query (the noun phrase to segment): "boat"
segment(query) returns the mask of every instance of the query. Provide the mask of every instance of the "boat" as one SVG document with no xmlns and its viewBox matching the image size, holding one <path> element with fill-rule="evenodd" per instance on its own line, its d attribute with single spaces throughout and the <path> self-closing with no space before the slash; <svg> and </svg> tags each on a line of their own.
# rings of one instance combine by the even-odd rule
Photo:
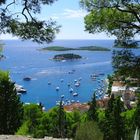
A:
<svg viewBox="0 0 140 140">
<path fill-rule="evenodd" d="M 99 73 L 98 75 L 102 76 L 106 75 L 104 73 Z"/>
<path fill-rule="evenodd" d="M 56 91 L 59 91 L 60 87 L 56 87 Z"/>
<path fill-rule="evenodd" d="M 61 62 L 66 62 L 66 60 L 62 60 Z"/>
<path fill-rule="evenodd" d="M 73 92 L 73 88 L 70 88 L 69 91 L 71 94 Z"/>
<path fill-rule="evenodd" d="M 82 79 L 82 77 L 79 77 L 79 81 L 83 80 Z"/>
<path fill-rule="evenodd" d="M 64 95 L 61 95 L 61 98 L 64 98 Z"/>
<path fill-rule="evenodd" d="M 21 93 L 17 93 L 18 96 L 21 96 Z"/>
<path fill-rule="evenodd" d="M 27 92 L 24 88 L 22 89 L 18 89 L 17 92 L 20 93 L 26 93 Z"/>
<path fill-rule="evenodd" d="M 75 78 L 74 82 L 76 83 L 77 81 Z"/>
<path fill-rule="evenodd" d="M 31 77 L 24 77 L 23 80 L 26 81 L 30 81 L 31 79 Z"/>
<path fill-rule="evenodd" d="M 64 79 L 60 79 L 61 83 L 64 82 Z"/>
<path fill-rule="evenodd" d="M 71 100 L 71 103 L 74 103 L 75 101 L 76 100 Z"/>
<path fill-rule="evenodd" d="M 18 94 L 19 93 L 26 93 L 27 91 L 27 90 L 23 88 L 23 86 L 16 84 L 15 83 L 15 88 Z"/>
<path fill-rule="evenodd" d="M 60 105 L 60 101 L 56 101 L 56 105 L 59 106 Z"/>
<path fill-rule="evenodd" d="M 48 85 L 51 85 L 51 82 L 48 82 Z"/>
<path fill-rule="evenodd" d="M 68 85 L 69 88 L 71 84 L 70 83 L 66 84 Z"/>
<path fill-rule="evenodd" d="M 77 87 L 81 86 L 80 85 L 80 82 L 76 82 L 75 85 Z"/>
<path fill-rule="evenodd" d="M 73 74 L 73 71 L 69 71 L 68 74 Z"/>
<path fill-rule="evenodd" d="M 73 96 L 78 96 L 78 93 L 74 92 L 76 93 L 73 93 Z"/>
</svg>

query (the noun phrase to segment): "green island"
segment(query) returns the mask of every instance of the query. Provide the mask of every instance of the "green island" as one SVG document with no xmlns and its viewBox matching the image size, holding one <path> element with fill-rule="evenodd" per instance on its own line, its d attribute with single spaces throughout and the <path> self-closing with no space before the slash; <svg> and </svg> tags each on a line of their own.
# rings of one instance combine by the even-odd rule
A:
<svg viewBox="0 0 140 140">
<path fill-rule="evenodd" d="M 70 60 L 79 59 L 83 58 L 79 55 L 71 53 L 66 53 L 68 54 L 59 54 L 54 56 L 53 59 L 54 60 L 59 60 L 57 61 L 62 60 Z"/>
<path fill-rule="evenodd" d="M 68 48 L 60 46 L 51 46 L 43 48 L 40 50 L 56 51 L 66 51 L 75 50 L 79 50 L 92 51 L 110 51 L 110 49 L 104 47 L 92 46 L 88 46 L 76 48 Z"/>
</svg>

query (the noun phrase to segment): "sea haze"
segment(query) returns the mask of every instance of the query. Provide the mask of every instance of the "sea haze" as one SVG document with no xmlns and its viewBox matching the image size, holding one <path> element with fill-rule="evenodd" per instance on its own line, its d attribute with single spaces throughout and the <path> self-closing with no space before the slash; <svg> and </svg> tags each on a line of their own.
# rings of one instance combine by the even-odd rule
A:
<svg viewBox="0 0 140 140">
<path fill-rule="evenodd" d="M 21 101 L 26 102 L 36 103 L 40 102 L 48 109 L 56 105 L 56 101 L 60 100 L 62 94 L 65 96 L 63 100 L 73 100 L 82 102 L 86 102 L 90 100 L 93 93 L 99 86 L 99 80 L 104 79 L 108 74 L 112 73 L 111 59 L 112 55 L 112 51 L 104 51 L 106 52 L 98 51 L 70 51 L 68 52 L 81 55 L 84 58 L 80 60 L 58 62 L 50 60 L 55 54 L 65 53 L 63 52 L 59 52 L 39 51 L 40 48 L 44 47 L 58 45 L 56 46 L 70 47 L 77 48 L 75 47 L 89 46 L 94 45 L 103 47 L 112 48 L 113 40 L 57 40 L 50 44 L 44 44 L 42 45 L 34 43 L 30 41 L 10 40 L 4 40 L 4 50 L 3 52 L 7 59 L 0 61 L 0 67 L 2 70 L 6 70 L 10 72 L 10 75 L 13 81 L 14 81 L 18 84 L 23 85 L 24 88 L 27 89 L 27 93 L 21 96 Z M 73 97 L 71 93 L 69 93 L 69 88 L 66 84 L 71 83 L 71 87 L 79 94 L 77 97 Z M 101 73 L 106 75 L 101 75 L 96 79 L 99 79 L 94 81 L 90 78 L 90 74 L 97 74 Z M 79 78 L 83 80 L 80 81 L 81 85 L 78 87 L 74 87 L 74 80 L 78 80 Z M 30 81 L 23 81 L 23 78 L 28 76 L 33 79 Z M 68 72 L 73 70 L 76 71 L 72 74 L 68 74 Z M 56 91 L 56 86 L 59 86 L 60 90 Z M 51 85 L 48 85 L 48 82 L 51 82 Z M 61 79 L 65 80 L 62 83 Z"/>
</svg>

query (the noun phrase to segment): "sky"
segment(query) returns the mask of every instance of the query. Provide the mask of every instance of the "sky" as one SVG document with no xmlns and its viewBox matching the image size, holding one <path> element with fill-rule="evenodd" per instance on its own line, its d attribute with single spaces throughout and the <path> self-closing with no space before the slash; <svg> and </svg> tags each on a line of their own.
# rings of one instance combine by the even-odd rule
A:
<svg viewBox="0 0 140 140">
<path fill-rule="evenodd" d="M 86 16 L 87 12 L 83 9 L 80 6 L 79 1 L 81 0 L 58 0 L 50 6 L 45 6 L 47 5 L 42 6 L 42 10 L 40 15 L 38 15 L 38 18 L 42 20 L 47 20 L 51 18 L 52 19 L 56 21 L 58 25 L 61 25 L 60 32 L 60 33 L 56 35 L 56 39 L 114 39 L 114 37 L 108 37 L 105 33 L 95 34 L 88 34 L 90 33 L 83 31 L 85 30 L 84 25 L 84 16 Z M 0 35 L 0 39 L 18 39 L 15 37 L 10 36 L 12 35 L 7 34 L 5 35 Z M 13 7 L 17 9 L 18 12 L 18 7 L 19 6 L 15 7 L 17 6 Z"/>
</svg>

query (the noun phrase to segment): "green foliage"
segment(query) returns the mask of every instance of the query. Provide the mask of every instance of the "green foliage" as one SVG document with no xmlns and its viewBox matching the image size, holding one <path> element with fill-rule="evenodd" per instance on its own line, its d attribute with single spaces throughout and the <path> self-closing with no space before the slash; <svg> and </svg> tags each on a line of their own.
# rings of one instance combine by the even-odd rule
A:
<svg viewBox="0 0 140 140">
<path fill-rule="evenodd" d="M 75 139 L 73 140 L 103 140 L 103 135 L 98 126 L 95 122 L 89 122 L 91 121 L 84 123 L 80 124 L 80 125 L 77 130 L 76 133 Z"/>
<path fill-rule="evenodd" d="M 92 99 L 92 101 L 88 104 L 90 105 L 89 109 L 87 113 L 88 114 L 88 118 L 91 122 L 91 120 L 95 120 L 96 122 L 97 118 L 97 112 L 96 99 L 95 93 L 94 92 Z"/>
<path fill-rule="evenodd" d="M 135 126 L 134 122 L 135 118 L 134 117 L 135 109 L 131 109 L 133 110 L 128 110 L 124 112 L 121 114 L 124 119 L 125 129 L 125 135 L 126 133 L 125 138 L 128 140 L 132 140 L 134 136 L 135 130 Z"/>
<path fill-rule="evenodd" d="M 17 130 L 21 124 L 22 116 L 23 116 L 23 112 L 22 103 L 21 104 L 20 99 L 17 95 L 17 93 L 14 84 L 10 79 L 9 77 L 9 73 L 7 72 L 0 71 L 0 134 L 14 134 Z"/>
<path fill-rule="evenodd" d="M 38 137 L 38 135 L 37 135 L 39 130 L 38 129 L 38 128 L 40 124 L 40 118 L 41 118 L 43 114 L 40 106 L 33 104 L 29 105 L 25 105 L 24 108 L 24 118 L 23 118 L 24 120 L 22 125 L 17 133 L 18 134 L 28 135 L 29 134 L 34 137 Z"/>
<path fill-rule="evenodd" d="M 138 43 L 139 41 L 125 40 L 119 41 L 121 40 L 115 40 L 114 43 L 114 47 L 119 48 L 139 48 L 139 44 Z"/>
<path fill-rule="evenodd" d="M 140 120 L 139 122 L 140 118 L 140 95 L 138 95 L 138 100 L 136 109 L 134 115 L 134 120 L 135 126 L 139 128 L 140 130 Z"/>
<path fill-rule="evenodd" d="M 137 78 L 140 79 L 139 70 L 140 72 L 140 58 L 139 56 L 135 56 L 133 52 L 131 50 L 125 49 L 124 50 L 118 51 L 113 51 L 112 64 L 116 75 L 120 76 L 124 76 L 125 78 L 129 77 L 133 78 Z"/>
<path fill-rule="evenodd" d="M 21 38 L 22 39 L 24 40 L 29 39 L 36 42 L 41 43 L 45 42 L 49 43 L 50 42 L 55 38 L 55 34 L 59 32 L 59 30 L 60 26 L 57 25 L 55 21 L 50 20 L 48 21 L 44 21 L 38 20 L 35 16 L 36 14 L 40 14 L 41 12 L 41 8 L 42 4 L 45 5 L 49 5 L 58 0 L 41 0 L 37 1 L 33 0 L 32 1 L 26 0 L 20 0 L 20 2 L 15 1 L 13 0 L 11 3 L 7 0 L 8 1 L 4 0 L 0 2 L 1 9 L 0 10 L 0 34 L 4 33 L 9 33 Z M 21 8 L 18 11 L 14 10 L 16 11 L 11 10 L 12 5 L 13 6 L 17 6 L 18 4 Z M 7 5 L 5 5 L 5 2 L 7 2 Z"/>
<path fill-rule="evenodd" d="M 57 51 L 63 51 L 76 50 L 73 48 L 67 48 L 59 46 L 51 46 L 49 47 L 42 48 L 42 50 Z"/>
<path fill-rule="evenodd" d="M 114 98 L 114 96 L 111 96 L 111 98 L 108 103 L 108 107 L 105 112 L 105 121 L 104 119 L 102 126 L 101 124 L 101 128 L 104 134 L 104 140 L 118 140 L 125 139 L 125 135 L 124 131 L 125 133 L 124 121 L 121 115 L 121 114 L 124 109 L 123 104 L 120 100 L 120 97 Z"/>
<path fill-rule="evenodd" d="M 110 97 L 112 90 L 113 80 L 113 76 L 108 75 L 107 80 L 108 78 L 108 84 L 107 93 L 109 96 Z"/>
<path fill-rule="evenodd" d="M 88 31 L 90 33 L 96 33 L 105 31 L 107 33 L 111 35 L 115 35 L 119 41 L 119 42 L 123 42 L 127 43 L 126 39 L 127 40 L 134 37 L 137 33 L 139 36 L 140 32 L 140 19 L 139 15 L 140 7 L 139 2 L 137 1 L 134 2 L 130 0 L 129 1 L 107 0 L 109 1 L 101 0 L 82 0 L 80 1 L 81 5 L 90 13 L 85 17 L 85 25 L 86 31 Z"/>
<path fill-rule="evenodd" d="M 78 49 L 75 50 L 82 50 L 95 51 L 110 51 L 110 49 L 102 47 L 96 46 L 87 46 L 83 47 L 79 47 Z"/>
</svg>

